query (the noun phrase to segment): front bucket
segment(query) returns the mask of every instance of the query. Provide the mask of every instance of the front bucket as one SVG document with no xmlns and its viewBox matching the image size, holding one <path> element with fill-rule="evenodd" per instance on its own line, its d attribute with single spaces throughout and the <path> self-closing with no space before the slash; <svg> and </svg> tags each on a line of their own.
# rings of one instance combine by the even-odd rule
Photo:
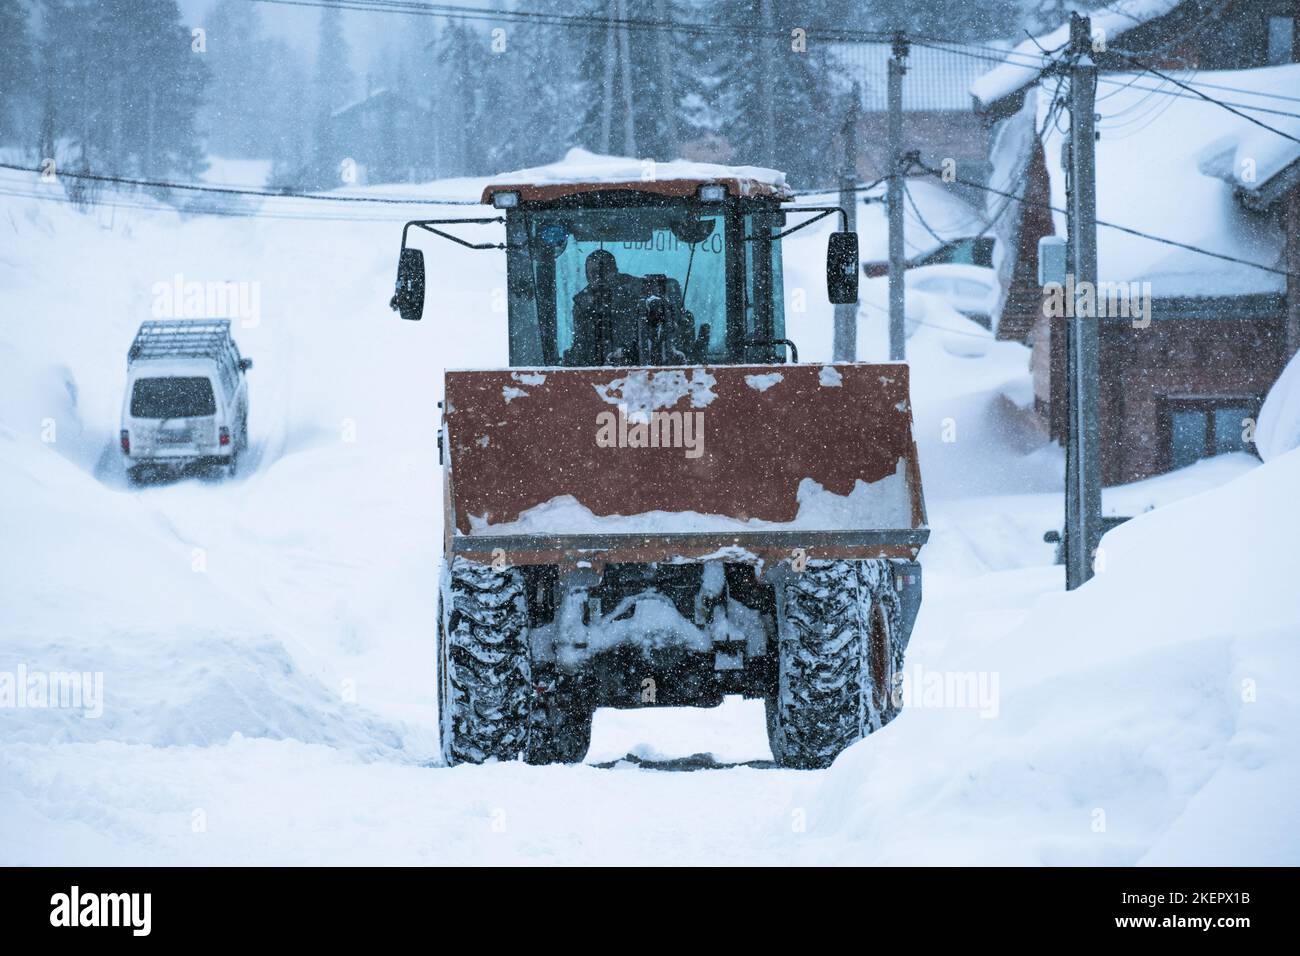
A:
<svg viewBox="0 0 1300 956">
<path fill-rule="evenodd" d="M 810 557 L 914 557 L 927 533 L 911 420 L 907 365 L 844 364 L 673 368 L 575 368 L 447 372 L 444 416 L 449 488 L 448 542 L 450 550 L 478 558 L 500 547 L 513 563 L 557 563 L 595 553 L 604 561 L 696 559 L 729 549 L 761 557 L 803 547 Z"/>
</svg>

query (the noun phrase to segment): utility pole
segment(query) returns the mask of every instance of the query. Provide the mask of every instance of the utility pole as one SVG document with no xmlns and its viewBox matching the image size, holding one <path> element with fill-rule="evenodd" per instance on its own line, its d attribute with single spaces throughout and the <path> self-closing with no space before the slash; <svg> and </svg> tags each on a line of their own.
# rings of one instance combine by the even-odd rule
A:
<svg viewBox="0 0 1300 956">
<path fill-rule="evenodd" d="M 614 65 L 616 54 L 615 21 L 615 0 L 606 0 L 608 15 L 606 29 L 606 40 L 603 67 L 603 81 L 600 137 L 602 153 L 609 155 L 611 151 L 614 75 Z"/>
<path fill-rule="evenodd" d="M 634 122 L 635 118 L 630 51 L 627 23 L 626 0 L 618 0 L 618 16 L 621 21 L 618 32 L 618 44 L 621 67 L 621 79 L 624 113 L 624 133 L 623 154 L 628 157 L 636 157 L 637 151 Z"/>
<path fill-rule="evenodd" d="M 676 159 L 680 150 L 678 135 L 672 61 L 669 45 L 669 32 L 665 29 L 660 29 L 656 32 L 656 46 L 660 84 L 660 107 L 664 133 L 664 151 L 662 158 L 666 160 Z M 664 23 L 669 22 L 667 0 L 656 0 L 656 18 Z"/>
<path fill-rule="evenodd" d="M 847 103 L 841 133 L 843 163 L 840 175 L 840 206 L 848 215 L 846 231 L 856 232 L 857 181 L 857 132 L 860 97 L 860 85 L 855 80 Z M 837 304 L 834 308 L 833 347 L 833 360 L 839 362 L 856 362 L 857 319 L 858 304 Z"/>
<path fill-rule="evenodd" d="M 891 57 L 888 64 L 888 175 L 887 198 L 889 269 L 888 276 L 889 298 L 889 352 L 891 361 L 905 360 L 904 237 L 902 160 L 903 149 L 902 82 L 909 45 L 905 35 L 900 31 L 894 35 Z"/>
<path fill-rule="evenodd" d="M 1101 507 L 1099 403 L 1099 330 L 1095 294 L 1084 299 L 1088 307 L 1081 310 L 1079 289 L 1095 289 L 1097 277 L 1095 155 L 1095 97 L 1097 70 L 1091 56 L 1090 18 L 1071 14 L 1070 70 L 1069 200 L 1068 204 L 1069 266 L 1077 295 L 1067 325 L 1067 446 L 1065 512 L 1066 590 L 1078 588 L 1093 576 L 1095 554 L 1101 537 Z"/>
<path fill-rule="evenodd" d="M 772 53 L 773 40 L 771 36 L 773 29 L 772 0 L 760 0 L 760 16 L 763 29 L 758 40 L 759 58 L 759 102 L 762 113 L 762 141 L 761 160 L 764 165 L 775 168 L 776 164 L 775 150 L 774 107 L 774 68 Z"/>
</svg>

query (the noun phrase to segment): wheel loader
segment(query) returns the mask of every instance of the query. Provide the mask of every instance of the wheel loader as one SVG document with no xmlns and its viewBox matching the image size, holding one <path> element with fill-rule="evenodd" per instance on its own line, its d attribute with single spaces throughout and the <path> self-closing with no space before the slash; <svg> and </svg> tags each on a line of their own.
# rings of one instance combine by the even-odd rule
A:
<svg viewBox="0 0 1300 956">
<path fill-rule="evenodd" d="M 517 760 L 540 764 L 583 760 L 597 707 L 718 706 L 728 694 L 764 700 L 772 756 L 781 767 L 819 768 L 899 713 L 903 655 L 921 602 L 920 550 L 928 537 L 905 364 L 802 363 L 785 329 L 782 244 L 793 233 L 843 209 L 796 205 L 780 174 L 754 175 L 728 174 L 615 181 L 506 182 L 486 187 L 481 199 L 496 215 L 475 219 L 411 221 L 404 228 L 393 307 L 407 321 L 423 317 L 427 237 L 504 252 L 507 276 L 509 367 L 446 372 L 439 437 L 445 519 L 437 631 L 439 731 L 445 764 Z M 835 304 L 858 301 L 857 234 L 836 230 L 827 242 L 826 293 Z M 456 223 L 504 225 L 504 243 L 471 242 L 452 230 Z"/>
</svg>

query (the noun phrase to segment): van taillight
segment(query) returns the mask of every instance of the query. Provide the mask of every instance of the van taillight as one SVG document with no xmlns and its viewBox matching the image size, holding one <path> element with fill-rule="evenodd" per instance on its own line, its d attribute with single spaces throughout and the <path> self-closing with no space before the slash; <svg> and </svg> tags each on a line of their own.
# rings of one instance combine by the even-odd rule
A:
<svg viewBox="0 0 1300 956">
<path fill-rule="evenodd" d="M 130 454 L 130 443 L 129 432 L 123 429 L 120 433 L 120 444 L 122 452 L 126 454 Z"/>
<path fill-rule="evenodd" d="M 223 426 L 219 428 L 219 445 L 223 447 L 230 445 L 230 435 L 228 427 Z"/>
</svg>

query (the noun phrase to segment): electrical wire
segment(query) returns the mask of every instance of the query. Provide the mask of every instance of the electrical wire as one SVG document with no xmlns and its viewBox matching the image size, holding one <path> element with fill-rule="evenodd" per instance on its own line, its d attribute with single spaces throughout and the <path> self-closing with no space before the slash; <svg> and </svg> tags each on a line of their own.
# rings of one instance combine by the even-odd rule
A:
<svg viewBox="0 0 1300 956">
<path fill-rule="evenodd" d="M 1289 278 L 1300 279 L 1300 274 L 1295 273 L 1243 259 L 1149 233 L 1119 224 L 1096 218 L 1093 224 L 1152 241 Z M 1068 214 L 1066 210 L 1042 201 L 1028 199 L 990 186 L 966 180 L 956 179 L 959 184 L 1011 198 L 1020 203 L 1040 207 L 1062 215 Z M 943 172 L 914 162 L 913 168 L 918 168 L 929 175 L 943 178 Z"/>
<path fill-rule="evenodd" d="M 463 21 L 509 22 L 603 30 L 613 26 L 633 30 L 657 31 L 700 36 L 741 37 L 760 39 L 790 39 L 787 28 L 763 29 L 740 23 L 710 23 L 630 17 L 615 17 L 599 14 L 567 14 L 517 9 L 495 10 L 471 8 L 457 5 L 419 2 L 415 0 L 246 0 L 250 2 L 313 8 L 332 8 L 357 12 L 383 13 L 440 18 Z M 899 31 L 876 31 L 798 24 L 808 37 L 831 43 L 865 42 L 888 43 L 899 35 Z M 920 45 L 941 43 L 967 50 L 979 50 L 987 52 L 981 59 L 1020 57 L 1037 66 L 1037 58 L 1012 50 L 961 40 L 908 34 L 908 41 Z"/>
<path fill-rule="evenodd" d="M 1255 125 L 1300 145 L 1300 139 L 1292 135 L 1267 124 L 1256 118 L 1248 115 L 1232 105 L 1209 95 L 1146 64 L 1134 57 L 1120 53 L 1121 57 L 1135 66 L 1157 77 L 1192 93 L 1197 97 L 1213 104 Z"/>
<path fill-rule="evenodd" d="M 454 199 L 429 199 L 417 197 L 376 197 L 347 196 L 319 193 L 294 193 L 202 184 L 140 179 L 128 177 L 66 170 L 56 171 L 55 178 L 65 178 L 127 186 L 268 199 L 286 199 L 325 202 L 400 205 L 440 205 L 473 206 L 482 205 L 478 201 Z M 28 167 L 0 161 L 0 168 L 23 173 L 44 174 L 45 170 L 40 167 Z"/>
</svg>

